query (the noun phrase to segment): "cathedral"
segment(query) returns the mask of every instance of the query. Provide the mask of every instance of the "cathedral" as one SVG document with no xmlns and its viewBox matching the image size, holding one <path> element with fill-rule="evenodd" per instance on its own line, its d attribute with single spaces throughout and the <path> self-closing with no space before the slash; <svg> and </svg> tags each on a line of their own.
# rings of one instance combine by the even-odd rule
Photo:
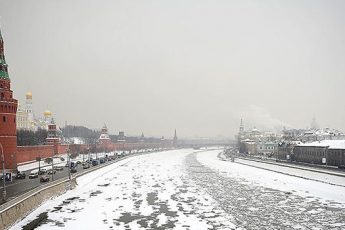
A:
<svg viewBox="0 0 345 230">
<path fill-rule="evenodd" d="M 27 92 L 24 107 L 21 106 L 23 105 L 18 104 L 17 117 L 17 129 L 20 130 L 27 130 L 36 131 L 39 129 L 43 129 L 48 130 L 48 126 L 53 120 L 53 115 L 51 111 L 47 110 L 43 112 L 43 117 L 36 117 L 34 113 L 33 106 L 33 96 L 32 92 Z"/>
</svg>

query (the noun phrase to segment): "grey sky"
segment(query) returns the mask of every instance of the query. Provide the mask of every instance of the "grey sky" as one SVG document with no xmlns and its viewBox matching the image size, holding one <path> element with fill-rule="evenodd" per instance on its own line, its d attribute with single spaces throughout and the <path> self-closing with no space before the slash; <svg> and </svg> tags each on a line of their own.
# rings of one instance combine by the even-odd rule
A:
<svg viewBox="0 0 345 230">
<path fill-rule="evenodd" d="M 264 1 L 226 0 L 222 1 L 182 0 L 166 1 L 62 0 L 0 1 L 0 10 L 2 33 L 5 40 L 5 50 L 15 96 L 23 102 L 25 91 L 33 91 L 35 112 L 40 114 L 47 108 L 52 110 L 59 123 L 69 122 L 99 129 L 105 122 L 113 133 L 123 130 L 129 133 L 171 137 L 175 127 L 181 137 L 224 135 L 231 138 L 238 129 L 241 116 L 249 126 L 256 126 L 262 129 L 282 125 L 305 129 L 314 115 L 320 125 L 345 130 L 345 104 L 344 99 L 345 75 L 345 1 L 327 0 Z"/>
</svg>

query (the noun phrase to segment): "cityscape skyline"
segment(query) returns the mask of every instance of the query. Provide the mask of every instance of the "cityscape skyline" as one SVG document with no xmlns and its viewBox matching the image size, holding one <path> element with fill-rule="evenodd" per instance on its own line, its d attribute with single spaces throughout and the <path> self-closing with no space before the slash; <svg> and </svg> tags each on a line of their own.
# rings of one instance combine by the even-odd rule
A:
<svg viewBox="0 0 345 230">
<path fill-rule="evenodd" d="M 189 230 L 230 229 L 345 229 L 345 105 L 343 93 L 345 82 L 345 0 L 178 0 L 172 1 L 142 0 L 60 0 L 10 1 L 0 0 L 0 201 L 0 229 L 8 230 L 25 229 L 97 229 L 185 229 Z"/>
<path fill-rule="evenodd" d="M 332 129 L 336 130 L 336 127 L 320 127 L 317 120 L 315 116 L 314 116 L 309 124 L 308 123 L 303 127 L 293 127 L 281 121 L 276 120 L 272 119 L 276 123 L 272 122 L 276 125 L 275 128 L 277 129 L 261 129 L 260 124 L 250 123 L 244 123 L 247 121 L 242 117 L 240 120 L 239 127 L 247 130 L 256 129 L 259 127 L 261 131 L 266 132 L 273 132 L 278 133 L 282 132 L 287 129 L 313 130 Z M 49 119 L 56 119 L 53 114 L 53 112 L 47 109 L 43 111 L 37 113 L 32 107 L 33 92 L 29 91 L 26 94 L 26 98 L 29 94 L 30 98 L 29 107 L 31 111 L 32 115 L 38 122 L 37 127 L 41 127 L 41 128 L 49 123 Z M 17 118 L 20 113 L 26 110 L 26 102 L 19 103 L 17 114 Z M 202 136 L 196 136 L 194 137 L 183 137 L 186 138 L 226 138 L 233 139 L 233 137 L 217 136 L 218 137 Z M 67 125 L 80 125 L 78 124 L 69 124 L 66 120 L 64 124 L 61 121 L 60 127 L 63 127 Z M 131 136 L 140 136 L 144 134 L 142 130 L 141 133 L 128 134 Z M 91 128 L 98 131 L 102 131 L 102 127 L 91 127 Z M 266 124 L 264 123 L 270 122 L 271 118 L 268 118 L 268 121 L 262 118 L 262 124 Z M 116 130 L 114 133 L 114 130 L 111 134 L 115 135 L 119 132 L 126 131 L 124 130 Z M 48 123 L 44 123 L 44 119 L 48 119 Z M 174 137 L 172 136 L 167 136 L 167 138 Z M 176 134 L 176 128 L 175 130 L 175 136 Z M 27 101 L 27 97 L 25 101 Z M 19 124 L 19 128 L 21 128 Z M 86 126 L 84 127 L 90 128 Z M 278 129 L 278 127 L 282 129 Z M 162 136 L 157 136 L 160 137 Z"/>
</svg>

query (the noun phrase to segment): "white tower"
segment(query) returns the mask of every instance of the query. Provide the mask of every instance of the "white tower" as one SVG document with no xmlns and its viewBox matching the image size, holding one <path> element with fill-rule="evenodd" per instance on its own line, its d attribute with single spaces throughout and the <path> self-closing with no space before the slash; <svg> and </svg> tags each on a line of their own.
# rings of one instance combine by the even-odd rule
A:
<svg viewBox="0 0 345 230">
<path fill-rule="evenodd" d="M 110 141 L 110 136 L 109 138 L 108 130 L 106 125 L 104 125 L 102 129 L 101 134 L 99 138 L 99 141 L 103 141 L 107 140 L 105 141 Z"/>
<path fill-rule="evenodd" d="M 31 92 L 27 92 L 26 95 L 26 103 L 25 110 L 28 115 L 28 123 L 31 125 L 34 121 L 33 105 L 32 100 L 32 94 Z"/>
</svg>

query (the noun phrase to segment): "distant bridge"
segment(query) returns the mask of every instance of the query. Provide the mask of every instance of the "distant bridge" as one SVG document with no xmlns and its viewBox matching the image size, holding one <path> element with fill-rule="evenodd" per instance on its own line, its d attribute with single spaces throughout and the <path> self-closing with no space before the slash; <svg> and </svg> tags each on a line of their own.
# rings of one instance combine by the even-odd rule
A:
<svg viewBox="0 0 345 230">
<path fill-rule="evenodd" d="M 229 146 L 233 144 L 233 141 L 229 140 L 222 140 L 204 139 L 194 139 L 190 140 L 180 140 L 178 143 L 178 147 L 189 148 L 196 148 L 196 149 L 204 147 L 208 147 L 225 146 Z"/>
</svg>

